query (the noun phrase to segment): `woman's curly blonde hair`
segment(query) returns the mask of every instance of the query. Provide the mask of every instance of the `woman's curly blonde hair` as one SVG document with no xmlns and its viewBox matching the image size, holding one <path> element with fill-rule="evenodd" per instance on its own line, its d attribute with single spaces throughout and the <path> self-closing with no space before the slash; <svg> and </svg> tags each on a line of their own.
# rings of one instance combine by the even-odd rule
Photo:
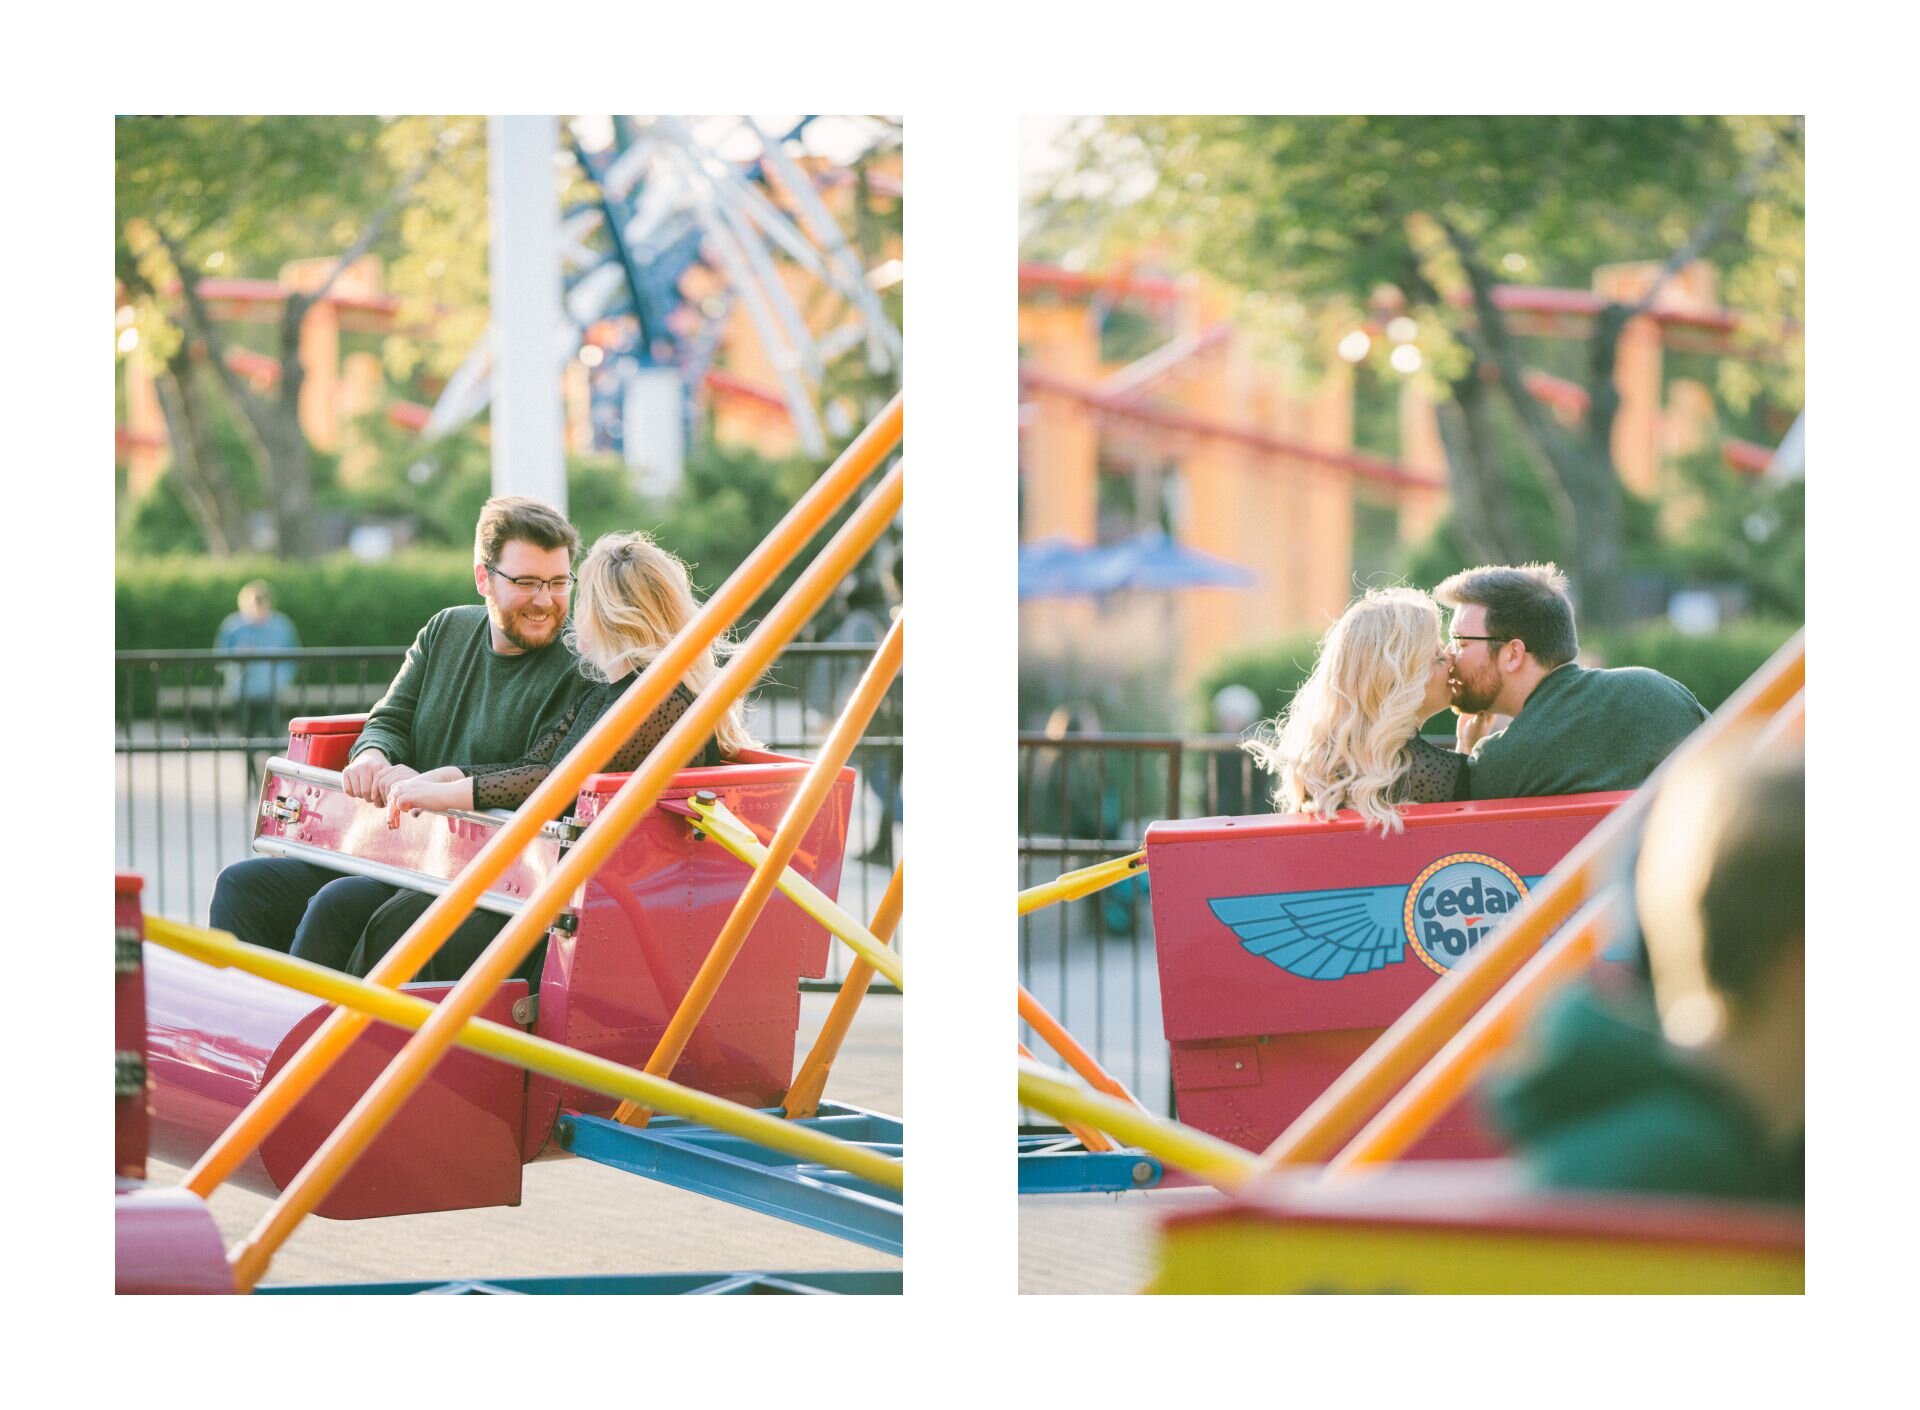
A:
<svg viewBox="0 0 1920 1410">
<path fill-rule="evenodd" d="M 1330 817 L 1341 808 L 1351 808 L 1387 833 L 1403 828 L 1393 796 L 1411 760 L 1411 742 L 1424 717 L 1422 707 L 1429 675 L 1441 642 L 1441 614 L 1428 595 L 1408 587 L 1371 590 L 1350 605 L 1322 638 L 1313 670 L 1281 715 L 1244 746 L 1263 767 L 1279 776 L 1273 800 L 1278 810 Z"/>
<path fill-rule="evenodd" d="M 610 680 L 623 665 L 640 672 L 653 662 L 671 638 L 699 611 L 686 564 L 642 531 L 601 535 L 580 565 L 568 634 L 589 677 Z M 727 711 L 715 729 L 715 740 L 726 757 L 760 746 L 747 732 L 737 700 Z M 736 646 L 723 639 L 698 658 L 681 679 L 696 696 L 712 683 L 719 670 L 718 657 L 730 655 Z"/>
</svg>

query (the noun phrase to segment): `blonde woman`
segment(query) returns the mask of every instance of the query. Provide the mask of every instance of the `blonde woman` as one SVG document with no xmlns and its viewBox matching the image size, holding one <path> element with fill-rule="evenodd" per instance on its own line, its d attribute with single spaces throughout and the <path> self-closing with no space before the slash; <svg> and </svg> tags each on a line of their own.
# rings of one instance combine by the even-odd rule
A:
<svg viewBox="0 0 1920 1410">
<path fill-rule="evenodd" d="M 575 707 L 519 760 L 503 763 L 450 766 L 408 779 L 389 792 L 389 825 L 397 825 L 400 813 L 457 809 L 515 808 L 531 795 L 632 682 L 698 610 L 686 565 L 642 531 L 602 535 L 579 568 L 568 638 L 577 651 L 580 668 L 596 685 L 582 693 Z M 704 654 L 671 693 L 636 729 L 604 767 L 608 772 L 631 771 L 643 761 L 719 671 L 713 652 Z M 710 765 L 756 744 L 745 729 L 737 702 L 688 767 Z"/>
<path fill-rule="evenodd" d="M 534 744 L 525 757 L 506 763 L 451 766 L 405 780 L 389 791 L 389 826 L 397 826 L 401 812 L 517 807 L 527 799 L 675 634 L 695 615 L 697 608 L 686 565 L 642 532 L 607 534 L 596 542 L 579 569 L 568 634 L 583 672 L 595 683 L 582 693 L 574 709 Z M 610 772 L 636 769 L 719 672 L 713 651 L 703 655 L 603 767 Z M 373 912 L 345 968 L 362 976 L 403 936 L 433 898 L 403 890 Z M 417 977 L 431 981 L 460 978 L 506 921 L 503 916 L 477 910 L 456 930 Z M 736 703 L 688 766 L 717 764 L 741 750 L 758 747 L 745 728 Z M 517 972 L 537 985 L 546 948 L 543 940 Z"/>
<path fill-rule="evenodd" d="M 1245 746 L 1261 765 L 1279 777 L 1274 799 L 1278 810 L 1329 816 L 1349 808 L 1386 833 L 1401 830 L 1398 803 L 1450 801 L 1467 797 L 1466 757 L 1421 740 L 1417 732 L 1422 722 L 1449 706 L 1451 661 L 1443 647 L 1440 610 L 1426 594 L 1406 588 L 1372 590 L 1353 603 L 1323 637 L 1313 671 L 1266 734 Z"/>
</svg>

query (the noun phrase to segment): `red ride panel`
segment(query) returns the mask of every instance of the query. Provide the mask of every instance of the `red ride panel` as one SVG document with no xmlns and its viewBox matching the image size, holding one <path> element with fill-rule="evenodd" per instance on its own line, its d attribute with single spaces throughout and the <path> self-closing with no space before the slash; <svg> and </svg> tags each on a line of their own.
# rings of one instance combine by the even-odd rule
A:
<svg viewBox="0 0 1920 1410">
<path fill-rule="evenodd" d="M 117 1067 L 127 1080 L 126 1089 L 116 1093 L 115 1120 L 115 1175 L 132 1180 L 144 1180 L 148 1147 L 149 1087 L 144 1078 L 146 1014 L 143 972 L 140 963 L 143 924 L 140 903 L 142 878 L 128 874 L 115 874 L 116 977 L 114 996 Z"/>
<path fill-rule="evenodd" d="M 1165 1033 L 1174 1050 L 1173 1076 L 1180 1120 L 1250 1149 L 1270 1144 L 1397 1016 L 1501 921 L 1509 908 L 1627 793 L 1405 807 L 1406 831 L 1389 837 L 1365 831 L 1350 813 L 1325 822 L 1295 814 L 1155 823 L 1146 837 Z M 1496 1148 L 1477 1116 L 1464 1102 L 1413 1149 L 1414 1156 L 1489 1154 Z"/>
<path fill-rule="evenodd" d="M 681 771 L 585 887 L 576 934 L 550 936 L 535 1033 L 634 1066 L 643 1067 L 741 893 L 751 869 L 713 841 L 696 841 L 687 818 L 662 809 L 704 789 L 715 792 L 727 808 L 769 839 L 805 777 L 805 761 L 749 750 L 734 765 Z M 782 894 L 769 900 L 672 1074 L 674 1080 L 757 1107 L 777 1103 L 791 1081 L 800 977 L 825 973 L 830 935 Z M 856 775 L 844 768 L 790 864 L 830 897 L 838 893 Z M 611 1112 L 616 1102 L 535 1074 L 529 1080 L 527 1156 L 535 1155 L 561 1105 L 596 1114 Z M 629 775 L 594 775 L 587 780 L 576 815 L 584 823 L 599 815 Z"/>
</svg>

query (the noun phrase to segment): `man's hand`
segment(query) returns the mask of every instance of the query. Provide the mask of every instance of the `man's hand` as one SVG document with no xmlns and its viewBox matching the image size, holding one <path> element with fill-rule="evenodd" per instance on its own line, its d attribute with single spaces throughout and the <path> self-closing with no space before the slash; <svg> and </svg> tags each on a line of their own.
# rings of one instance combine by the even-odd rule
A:
<svg viewBox="0 0 1920 1410">
<path fill-rule="evenodd" d="M 375 784 L 380 774 L 394 765 L 379 748 L 369 748 L 356 756 L 342 773 L 343 788 L 350 796 L 368 801 L 379 801 L 375 796 Z"/>
<path fill-rule="evenodd" d="M 404 764 L 390 764 L 375 776 L 371 801 L 382 805 L 386 804 L 393 789 L 402 782 L 418 777 L 418 771 Z"/>
<path fill-rule="evenodd" d="M 441 812 L 457 808 L 470 808 L 472 804 L 472 788 L 470 780 L 453 768 L 451 778 L 418 775 L 399 781 L 389 789 L 386 802 L 389 829 L 398 827 L 402 812 L 417 814 L 423 811 Z M 450 770 L 442 769 L 433 773 L 444 774 Z"/>
</svg>

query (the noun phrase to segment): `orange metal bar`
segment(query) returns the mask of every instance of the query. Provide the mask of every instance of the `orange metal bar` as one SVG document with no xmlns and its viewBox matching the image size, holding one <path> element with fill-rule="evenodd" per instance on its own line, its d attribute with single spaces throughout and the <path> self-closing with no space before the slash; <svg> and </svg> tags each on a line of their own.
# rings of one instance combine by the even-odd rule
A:
<svg viewBox="0 0 1920 1410">
<path fill-rule="evenodd" d="M 1144 1110 L 1144 1106 L 1115 1078 L 1109 1074 L 1023 986 L 1018 986 L 1018 1011 L 1021 1018 L 1084 1080 L 1097 1090 Z"/>
<path fill-rule="evenodd" d="M 1072 1135 L 1089 1151 L 1104 1152 L 1114 1149 L 1113 1143 L 1101 1132 L 1068 1119 L 1061 1118 L 1063 1126 Z M 1023 1043 L 1016 1042 L 1019 1057 L 1037 1061 L 1031 1050 Z"/>
<path fill-rule="evenodd" d="M 1335 1154 L 1341 1143 L 1441 1049 L 1593 891 L 1617 863 L 1622 849 L 1638 828 L 1662 779 L 1684 759 L 1712 746 L 1729 731 L 1773 717 L 1803 689 L 1805 680 L 1805 630 L 1786 643 L 1719 711 L 1677 749 L 1636 792 L 1566 855 L 1507 924 L 1481 945 L 1445 980 L 1430 988 L 1260 1155 L 1261 1167 L 1324 1162 Z"/>
<path fill-rule="evenodd" d="M 599 769 L 675 686 L 702 652 L 747 609 L 898 443 L 903 429 L 903 398 L 899 394 L 816 482 L 568 756 L 470 862 L 366 977 L 373 982 L 396 988 L 415 976 L 470 912 L 479 896 L 509 867 L 546 821 L 572 805 L 586 777 Z M 204 1199 L 239 1167 L 368 1024 L 365 1014 L 338 1008 L 202 1156 L 189 1173 L 184 1185 Z"/>
<path fill-rule="evenodd" d="M 780 878 L 902 665 L 904 616 L 897 616 L 820 749 L 767 847 L 767 853 L 750 878 L 643 1069 L 650 1075 L 669 1076 L 743 945 L 747 935 L 777 889 Z M 649 1115 L 630 1102 L 623 1102 L 613 1118 L 624 1124 L 645 1126 Z"/>
<path fill-rule="evenodd" d="M 1507 985 L 1447 1044 L 1327 1166 L 1327 1175 L 1346 1173 L 1354 1168 L 1397 1160 L 1470 1088 L 1491 1061 L 1518 1036 L 1546 1002 L 1566 984 L 1585 974 L 1617 931 L 1629 904 L 1621 887 L 1614 887 L 1586 905 L 1528 961 Z"/>
<path fill-rule="evenodd" d="M 816 1116 L 828 1074 L 875 973 L 871 964 L 856 957 L 843 980 L 839 992 L 819 1035 L 791 1084 L 784 1103 L 784 1113 L 790 1120 Z M 883 945 L 889 942 L 903 912 L 903 863 L 896 866 L 868 929 Z"/>
<path fill-rule="evenodd" d="M 459 1031 L 530 952 L 574 890 L 586 882 L 653 803 L 678 768 L 699 748 L 729 705 L 752 684 L 878 538 L 900 509 L 904 468 L 895 466 L 653 751 L 507 925 L 315 1153 L 252 1232 L 230 1254 L 238 1285 L 249 1290 L 263 1273 L 275 1250 L 336 1184 L 453 1043 Z"/>
</svg>

